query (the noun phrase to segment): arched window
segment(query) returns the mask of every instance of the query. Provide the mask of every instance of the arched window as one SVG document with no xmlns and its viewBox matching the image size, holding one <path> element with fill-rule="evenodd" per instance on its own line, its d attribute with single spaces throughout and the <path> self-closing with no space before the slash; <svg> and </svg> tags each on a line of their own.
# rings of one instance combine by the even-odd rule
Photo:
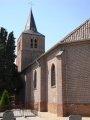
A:
<svg viewBox="0 0 90 120">
<path fill-rule="evenodd" d="M 55 86 L 56 85 L 55 74 L 55 66 L 56 65 L 52 64 L 51 69 L 51 86 Z"/>
<path fill-rule="evenodd" d="M 31 48 L 33 48 L 33 39 L 31 39 Z"/>
<path fill-rule="evenodd" d="M 35 38 L 35 44 L 34 45 L 36 49 L 37 47 L 37 40 Z"/>
<path fill-rule="evenodd" d="M 36 89 L 37 85 L 37 73 L 35 69 L 34 76 L 34 89 Z"/>
</svg>

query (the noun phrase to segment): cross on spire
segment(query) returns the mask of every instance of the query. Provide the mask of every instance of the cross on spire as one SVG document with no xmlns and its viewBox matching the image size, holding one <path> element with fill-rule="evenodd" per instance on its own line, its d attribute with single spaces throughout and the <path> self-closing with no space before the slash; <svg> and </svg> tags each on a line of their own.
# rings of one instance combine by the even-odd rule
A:
<svg viewBox="0 0 90 120">
<path fill-rule="evenodd" d="M 31 10 L 33 5 L 34 5 L 32 1 L 32 0 L 29 2 L 29 3 L 31 7 Z"/>
</svg>

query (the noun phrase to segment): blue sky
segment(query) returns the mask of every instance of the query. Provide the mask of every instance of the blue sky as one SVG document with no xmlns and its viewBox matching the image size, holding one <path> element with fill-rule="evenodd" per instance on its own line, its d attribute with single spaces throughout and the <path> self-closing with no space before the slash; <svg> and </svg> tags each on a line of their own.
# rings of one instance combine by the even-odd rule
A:
<svg viewBox="0 0 90 120">
<path fill-rule="evenodd" d="M 34 16 L 36 23 L 37 28 L 39 32 L 45 35 L 46 41 L 46 51 L 58 42 L 69 33 L 85 21 L 90 18 L 90 0 L 32 0 L 33 4 L 34 4 L 32 7 Z M 30 10 L 30 3 L 29 5 L 30 0 L 0 0 L 0 26 L 1 26 L 6 28 L 8 32 L 14 31 L 14 34 L 17 42 L 18 37 L 24 29 L 26 23 Z"/>
</svg>

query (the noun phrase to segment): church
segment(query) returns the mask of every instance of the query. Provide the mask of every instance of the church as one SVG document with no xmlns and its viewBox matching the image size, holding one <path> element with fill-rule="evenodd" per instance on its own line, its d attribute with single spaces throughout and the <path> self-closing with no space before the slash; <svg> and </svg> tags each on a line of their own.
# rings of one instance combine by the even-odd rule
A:
<svg viewBox="0 0 90 120">
<path fill-rule="evenodd" d="M 33 14 L 32 10 L 31 10 L 24 30 L 19 37 L 17 43 L 17 59 L 16 63 L 18 67 L 18 71 L 21 72 L 21 75 L 25 82 L 25 105 L 29 107 L 30 108 L 34 108 L 37 106 L 38 111 L 45 112 L 49 112 L 57 114 L 57 116 L 68 116 L 72 114 L 86 116 L 90 116 L 90 19 L 87 20 L 77 28 L 70 33 L 54 46 L 46 52 L 45 51 L 45 37 L 42 33 L 38 32 Z"/>
</svg>

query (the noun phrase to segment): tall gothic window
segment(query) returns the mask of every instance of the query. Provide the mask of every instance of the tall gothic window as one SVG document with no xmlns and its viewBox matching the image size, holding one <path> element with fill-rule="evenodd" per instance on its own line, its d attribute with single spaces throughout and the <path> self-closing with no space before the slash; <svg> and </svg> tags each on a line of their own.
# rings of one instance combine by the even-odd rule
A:
<svg viewBox="0 0 90 120">
<path fill-rule="evenodd" d="M 55 74 L 55 66 L 56 65 L 52 64 L 51 69 L 51 86 L 55 86 L 56 85 Z"/>
<path fill-rule="evenodd" d="M 33 39 L 31 39 L 31 48 L 33 48 Z"/>
<path fill-rule="evenodd" d="M 36 89 L 37 85 L 37 73 L 35 69 L 34 76 L 34 89 Z"/>
<path fill-rule="evenodd" d="M 35 38 L 35 44 L 34 45 L 36 49 L 37 47 L 37 40 Z"/>
</svg>

